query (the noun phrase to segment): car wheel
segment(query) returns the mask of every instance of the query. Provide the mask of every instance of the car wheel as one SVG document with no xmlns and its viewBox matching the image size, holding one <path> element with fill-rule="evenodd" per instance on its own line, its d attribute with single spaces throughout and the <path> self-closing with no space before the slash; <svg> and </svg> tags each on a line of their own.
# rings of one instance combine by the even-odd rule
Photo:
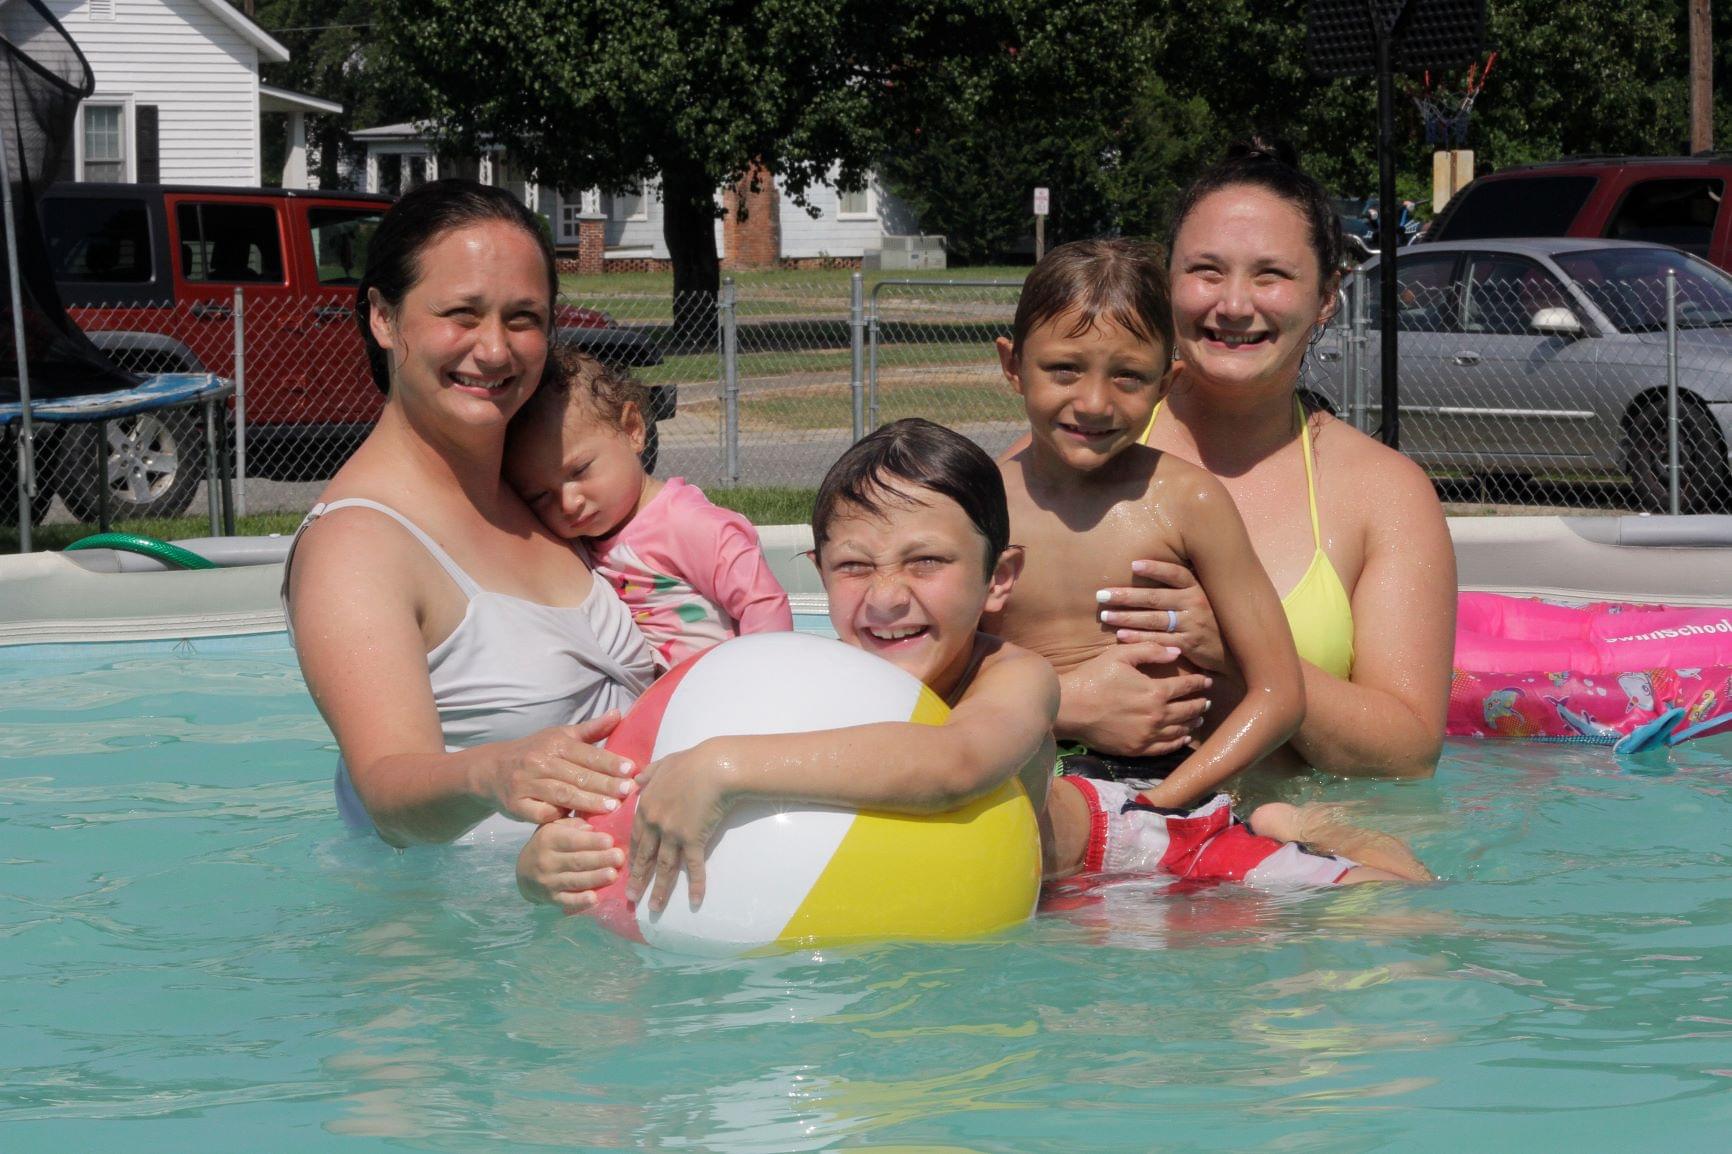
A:
<svg viewBox="0 0 1732 1154">
<path fill-rule="evenodd" d="M 188 410 L 168 409 L 107 421 L 106 476 L 109 514 L 113 520 L 178 516 L 186 511 L 205 472 L 205 451 L 200 420 Z M 63 440 L 56 460 L 56 485 L 71 512 L 83 522 L 96 522 L 99 517 L 99 495 L 94 461 L 99 425 L 81 425 Z"/>
<path fill-rule="evenodd" d="M 1715 512 L 1732 509 L 1732 470 L 1729 471 L 1725 445 L 1711 416 L 1696 403 L 1682 402 L 1679 413 L 1679 477 L 1680 511 L 1685 514 Z M 1643 508 L 1655 512 L 1669 512 L 1669 460 L 1666 411 L 1650 405 L 1631 419 L 1628 432 L 1627 469 Z"/>
</svg>

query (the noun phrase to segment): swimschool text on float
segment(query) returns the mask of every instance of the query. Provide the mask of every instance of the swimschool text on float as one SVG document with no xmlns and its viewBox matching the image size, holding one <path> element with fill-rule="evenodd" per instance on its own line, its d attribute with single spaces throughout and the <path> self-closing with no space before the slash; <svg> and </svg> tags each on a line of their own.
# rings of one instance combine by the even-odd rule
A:
<svg viewBox="0 0 1732 1154">
<path fill-rule="evenodd" d="M 1453 735 L 1612 745 L 1617 753 L 1634 753 L 1705 737 L 1732 737 L 1732 613 L 1725 609 L 1605 602 L 1583 604 L 1465 592 L 1460 597 L 1447 732 Z"/>
</svg>

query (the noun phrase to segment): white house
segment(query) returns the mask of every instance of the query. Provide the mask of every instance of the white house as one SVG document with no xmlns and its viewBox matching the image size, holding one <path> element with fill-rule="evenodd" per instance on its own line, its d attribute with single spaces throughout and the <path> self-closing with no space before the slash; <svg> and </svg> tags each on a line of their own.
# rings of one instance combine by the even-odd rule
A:
<svg viewBox="0 0 1732 1154">
<path fill-rule="evenodd" d="M 287 62 L 289 50 L 225 0 L 44 0 L 86 56 L 95 76 L 95 93 L 78 109 L 72 174 L 75 179 L 250 186 L 262 184 L 262 112 L 287 113 L 290 148 L 282 182 L 287 187 L 307 187 L 305 116 L 309 113 L 341 113 L 341 104 L 261 84 L 260 65 Z"/>
<path fill-rule="evenodd" d="M 420 125 L 403 123 L 356 130 L 351 137 L 367 149 L 365 191 L 397 194 L 440 176 L 466 176 L 507 188 L 550 220 L 556 245 L 563 250 L 583 250 L 585 236 L 598 229 L 603 241 L 599 264 L 594 251 L 576 251 L 585 271 L 637 271 L 665 264 L 670 258 L 663 235 L 662 205 L 653 179 L 644 188 L 616 197 L 592 188 L 571 194 L 537 183 L 533 172 L 520 171 L 497 149 L 477 158 L 441 157 Z M 748 219 L 742 224 L 725 211 L 716 223 L 716 244 L 725 265 L 857 264 L 880 251 L 885 237 L 917 232 L 912 213 L 871 175 L 865 189 L 844 194 L 835 187 L 836 169 L 829 182 L 809 189 L 804 207 L 765 174 L 760 174 L 760 191 L 717 189 L 717 205 L 731 209 L 739 196 L 747 203 Z"/>
</svg>

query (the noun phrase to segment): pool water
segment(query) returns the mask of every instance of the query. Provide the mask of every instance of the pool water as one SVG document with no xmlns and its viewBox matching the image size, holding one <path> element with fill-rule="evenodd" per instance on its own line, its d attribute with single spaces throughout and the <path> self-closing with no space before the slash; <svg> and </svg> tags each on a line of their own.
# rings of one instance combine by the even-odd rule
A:
<svg viewBox="0 0 1732 1154">
<path fill-rule="evenodd" d="M 1059 890 L 1044 916 L 1001 939 L 943 947 L 896 945 L 728 962 L 661 955 L 517 900 L 508 852 L 480 846 L 397 851 L 339 830 L 329 788 L 335 746 L 309 701 L 285 639 L 268 638 L 0 650 L 0 1148 L 8 1152 L 647 1149 L 700 1151 L 915 1150 L 947 1151 L 1725 1149 L 1732 1129 L 1732 760 L 1706 749 L 1620 762 L 1601 749 L 1453 743 L 1434 782 L 1296 785 L 1301 799 L 1326 792 L 1412 840 L 1447 881 L 1429 889 L 1378 887 L 1274 898 L 1230 886 L 1185 893 L 1152 882 Z"/>
</svg>

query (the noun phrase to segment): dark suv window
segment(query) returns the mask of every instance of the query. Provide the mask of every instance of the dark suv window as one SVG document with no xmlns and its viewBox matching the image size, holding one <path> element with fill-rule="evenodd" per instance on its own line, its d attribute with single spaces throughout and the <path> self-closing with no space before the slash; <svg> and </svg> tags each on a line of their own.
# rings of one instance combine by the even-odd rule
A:
<svg viewBox="0 0 1732 1154">
<path fill-rule="evenodd" d="M 1724 185 L 1721 179 L 1692 178 L 1643 181 L 1631 187 L 1608 224 L 1605 235 L 1610 238 L 1666 244 L 1700 256 L 1707 256 Z"/>
<path fill-rule="evenodd" d="M 1571 224 L 1591 192 L 1598 178 L 1584 175 L 1555 175 L 1489 181 L 1472 186 L 1461 194 L 1459 201 L 1451 206 L 1446 217 L 1428 238 L 1432 240 L 1465 240 L 1508 237 L 1559 237 L 1567 235 Z"/>
<path fill-rule="evenodd" d="M 153 274 L 149 214 L 144 202 L 135 198 L 49 197 L 42 202 L 42 224 L 56 281 L 72 283 L 149 283 Z"/>
<path fill-rule="evenodd" d="M 310 239 L 316 262 L 319 283 L 327 285 L 356 285 L 366 263 L 368 246 L 383 217 L 383 210 L 363 210 L 340 208 L 311 208 L 308 212 Z"/>
<path fill-rule="evenodd" d="M 284 270 L 275 209 L 268 205 L 183 203 L 177 206 L 182 276 L 188 281 L 234 283 L 283 282 Z"/>
</svg>

